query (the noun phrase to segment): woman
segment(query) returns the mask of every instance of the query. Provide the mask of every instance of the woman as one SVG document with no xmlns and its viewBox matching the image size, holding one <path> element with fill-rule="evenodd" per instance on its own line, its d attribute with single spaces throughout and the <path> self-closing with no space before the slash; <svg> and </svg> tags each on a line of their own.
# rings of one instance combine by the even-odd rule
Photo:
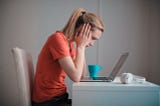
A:
<svg viewBox="0 0 160 106">
<path fill-rule="evenodd" d="M 68 22 L 64 28 L 60 31 L 57 31 L 49 37 L 42 49 L 39 55 L 36 69 L 36 73 L 34 82 L 34 86 L 32 98 L 33 102 L 35 106 L 58 106 L 62 105 L 63 106 L 67 99 L 68 95 L 66 92 L 65 78 L 67 74 L 71 80 L 75 82 L 79 82 L 84 75 L 86 70 L 85 55 L 85 51 L 86 47 L 92 46 L 96 40 L 100 38 L 102 33 L 104 29 L 103 23 L 99 17 L 92 13 L 88 13 L 82 8 L 77 8 L 72 14 Z M 76 46 L 74 49 L 74 44 L 76 44 Z"/>
</svg>

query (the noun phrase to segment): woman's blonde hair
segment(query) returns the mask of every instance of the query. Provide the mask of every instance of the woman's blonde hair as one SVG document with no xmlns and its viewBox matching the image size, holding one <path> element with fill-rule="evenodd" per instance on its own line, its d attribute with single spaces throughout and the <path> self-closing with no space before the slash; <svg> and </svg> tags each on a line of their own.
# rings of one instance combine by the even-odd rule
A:
<svg viewBox="0 0 160 106">
<path fill-rule="evenodd" d="M 85 23 L 89 23 L 91 26 L 91 28 L 96 28 L 102 31 L 103 33 L 104 29 L 104 26 L 102 20 L 96 15 L 92 13 L 88 13 L 84 10 L 86 9 L 80 8 L 79 8 L 75 10 L 74 11 L 69 19 L 69 20 L 65 26 L 62 30 L 62 31 L 64 34 L 68 39 L 68 40 L 72 40 L 74 36 L 75 32 L 75 29 L 79 27 L 81 25 Z"/>
</svg>

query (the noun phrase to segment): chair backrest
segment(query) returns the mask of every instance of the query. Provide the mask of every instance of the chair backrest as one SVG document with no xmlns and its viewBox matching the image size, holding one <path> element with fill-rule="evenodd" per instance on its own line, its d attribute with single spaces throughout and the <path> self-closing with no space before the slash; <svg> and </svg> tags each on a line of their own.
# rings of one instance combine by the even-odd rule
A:
<svg viewBox="0 0 160 106">
<path fill-rule="evenodd" d="M 17 48 L 13 48 L 12 51 L 14 62 L 15 62 L 17 79 L 18 87 L 19 105 L 17 106 L 31 106 L 31 94 L 33 86 L 34 69 L 32 59 L 31 54 L 22 49 L 15 47 Z"/>
</svg>

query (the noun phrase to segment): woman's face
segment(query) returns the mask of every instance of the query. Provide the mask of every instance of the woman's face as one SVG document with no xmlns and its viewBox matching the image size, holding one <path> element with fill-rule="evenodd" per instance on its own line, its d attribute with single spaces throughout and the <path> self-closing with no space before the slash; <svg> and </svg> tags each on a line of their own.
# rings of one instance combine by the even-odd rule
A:
<svg viewBox="0 0 160 106">
<path fill-rule="evenodd" d="M 91 36 L 92 36 L 90 41 L 86 47 L 93 46 L 95 42 L 95 41 L 99 40 L 102 34 L 102 31 L 96 28 L 91 28 L 90 32 L 91 30 Z M 77 30 L 76 28 L 77 31 L 75 32 L 80 32 L 81 29 L 82 31 L 82 24 Z"/>
<path fill-rule="evenodd" d="M 99 40 L 102 34 L 102 31 L 96 28 L 91 28 L 91 35 L 92 35 L 90 43 L 87 45 L 87 47 L 92 46 L 94 45 L 95 41 Z"/>
</svg>

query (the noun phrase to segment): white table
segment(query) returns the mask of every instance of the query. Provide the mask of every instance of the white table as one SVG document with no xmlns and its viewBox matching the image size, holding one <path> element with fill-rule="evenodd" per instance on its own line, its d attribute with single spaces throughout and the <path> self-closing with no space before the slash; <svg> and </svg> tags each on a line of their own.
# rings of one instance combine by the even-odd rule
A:
<svg viewBox="0 0 160 106">
<path fill-rule="evenodd" d="M 121 84 L 119 79 L 118 77 L 112 82 L 83 82 L 73 83 L 72 88 L 72 106 L 158 106 L 160 105 L 159 100 L 160 100 L 159 95 L 160 88 L 158 85 L 145 81 L 147 82 L 141 83 L 123 84 Z"/>
</svg>

